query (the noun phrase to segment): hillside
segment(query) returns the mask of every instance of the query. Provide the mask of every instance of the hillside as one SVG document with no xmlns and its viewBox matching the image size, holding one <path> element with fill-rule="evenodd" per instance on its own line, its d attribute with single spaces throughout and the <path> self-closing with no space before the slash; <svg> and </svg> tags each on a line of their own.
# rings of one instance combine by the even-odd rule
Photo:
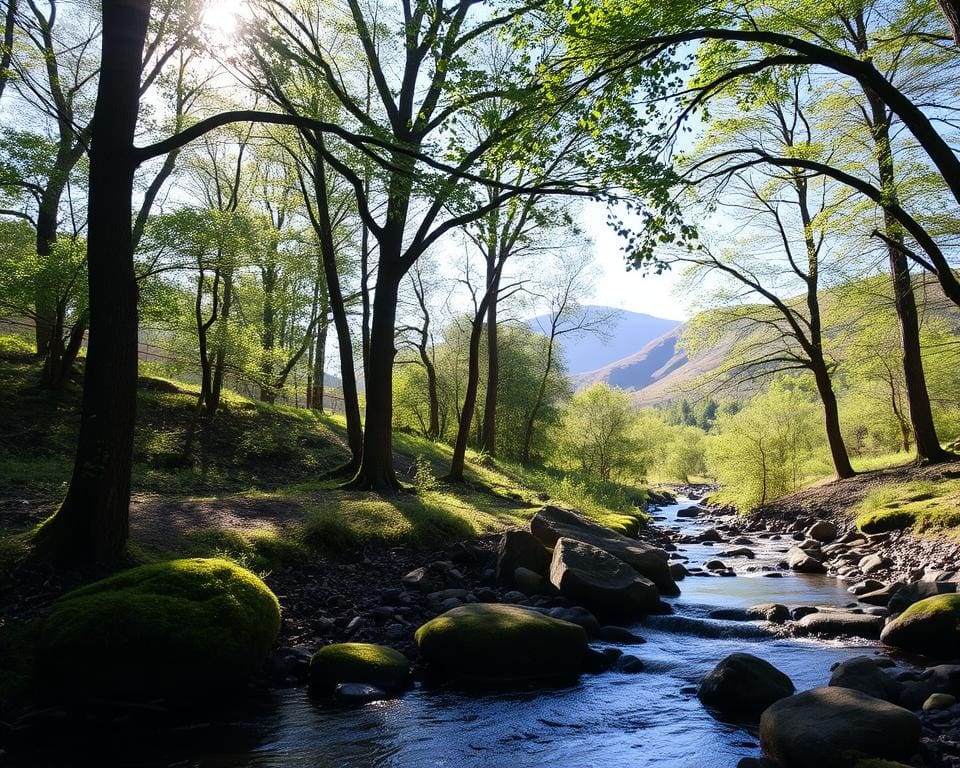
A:
<svg viewBox="0 0 960 768">
<path fill-rule="evenodd" d="M 602 338 L 591 337 L 587 338 L 573 334 L 561 338 L 560 342 L 563 356 L 569 374 L 574 376 L 599 369 L 635 354 L 646 345 L 680 326 L 679 321 L 660 318 L 645 314 L 599 306 L 588 306 L 584 309 L 595 319 L 611 314 L 610 322 L 605 323 L 606 331 Z M 549 329 L 549 317 L 539 316 L 527 321 L 534 331 L 545 332 Z"/>
</svg>

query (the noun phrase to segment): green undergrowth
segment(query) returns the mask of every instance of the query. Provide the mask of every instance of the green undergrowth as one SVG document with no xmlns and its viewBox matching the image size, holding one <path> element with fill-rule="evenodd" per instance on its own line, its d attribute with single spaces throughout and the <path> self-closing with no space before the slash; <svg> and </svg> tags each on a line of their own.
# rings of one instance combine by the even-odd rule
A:
<svg viewBox="0 0 960 768">
<path fill-rule="evenodd" d="M 936 481 L 915 481 L 910 483 L 885 485 L 871 492 L 859 506 L 856 520 L 857 528 L 868 533 L 878 533 L 886 531 L 908 529 L 918 534 L 949 532 L 953 536 L 960 535 L 960 478 Z"/>
<path fill-rule="evenodd" d="M 576 509 L 598 522 L 623 532 L 633 531 L 645 520 L 643 488 L 590 480 L 549 468 L 527 468 L 468 452 L 464 483 L 447 483 L 452 447 L 408 433 L 394 433 L 395 466 L 406 491 L 393 497 L 338 490 L 339 479 L 324 479 L 328 472 L 346 461 L 344 418 L 292 407 L 262 403 L 225 391 L 221 410 L 212 420 L 197 419 L 197 387 L 157 375 L 156 367 L 141 366 L 132 486 L 134 493 L 156 494 L 161 500 L 208 498 L 273 503 L 300 511 L 298 519 L 240 529 L 194 526 L 163 546 L 142 549 L 134 540 L 132 557 L 142 563 L 165 557 L 222 556 L 260 572 L 286 565 L 311 552 L 348 552 L 364 545 L 402 543 L 433 546 L 524 525 L 545 502 Z M 41 500 L 54 504 L 64 493 L 71 471 L 77 431 L 80 387 L 74 383 L 58 394 L 38 388 L 39 362 L 23 344 L 6 353 L 0 344 L 0 400 L 9 405 L 0 411 L 0 434 L 8 438 L 0 446 L 0 498 Z M 5 545 L 0 537 L 0 560 Z"/>
</svg>

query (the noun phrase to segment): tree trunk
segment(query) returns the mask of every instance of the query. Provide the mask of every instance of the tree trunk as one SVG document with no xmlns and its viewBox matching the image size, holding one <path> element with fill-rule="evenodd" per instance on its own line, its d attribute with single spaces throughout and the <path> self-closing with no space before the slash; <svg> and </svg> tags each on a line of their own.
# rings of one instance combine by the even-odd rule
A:
<svg viewBox="0 0 960 768">
<path fill-rule="evenodd" d="M 825 427 L 835 472 L 838 479 L 845 479 L 856 475 L 851 465 L 841 430 L 837 400 L 827 368 L 822 360 L 814 361 L 813 372 L 818 392 L 823 406 Z"/>
<path fill-rule="evenodd" d="M 465 455 L 476 403 L 479 380 L 479 356 L 480 344 L 483 327 L 483 317 L 487 308 L 482 305 L 473 322 L 469 339 L 468 370 L 467 381 L 456 441 L 451 462 L 451 468 L 448 476 L 449 480 L 462 482 L 464 478 Z"/>
<path fill-rule="evenodd" d="M 938 462 L 949 458 L 949 454 L 941 448 L 936 432 L 922 362 L 918 315 L 907 258 L 904 252 L 902 230 L 894 217 L 884 208 L 884 223 L 886 232 L 888 256 L 900 331 L 907 398 L 916 447 L 918 461 L 922 463 Z M 895 171 L 889 132 L 889 116 L 885 105 L 875 92 L 864 86 L 864 91 L 871 110 L 871 128 L 873 135 L 881 189 L 895 201 L 897 197 Z"/>
<path fill-rule="evenodd" d="M 325 350 L 329 325 L 325 317 L 319 329 L 313 363 L 313 384 L 312 407 L 322 413 L 325 409 L 324 399 L 325 395 Z"/>
<path fill-rule="evenodd" d="M 116 0 L 103 5 L 101 70 L 91 138 L 88 222 L 88 264 L 90 332 L 76 460 L 67 495 L 60 509 L 38 530 L 38 543 L 58 560 L 85 563 L 115 561 L 122 553 L 127 542 L 131 468 L 137 385 L 137 286 L 133 263 L 131 211 L 135 167 L 134 140 L 139 104 L 141 62 L 150 9 L 150 0 Z"/>
<path fill-rule="evenodd" d="M 953 38 L 954 44 L 960 48 L 960 0 L 938 0 L 940 6 L 945 16 Z"/>
<path fill-rule="evenodd" d="M 535 426 L 546 393 L 546 389 L 552 369 L 554 347 L 556 339 L 556 320 L 551 324 L 551 332 L 548 343 L 546 364 L 539 386 L 537 396 L 526 423 L 524 435 L 524 441 L 521 456 L 521 465 L 526 466 L 530 463 Z"/>
<path fill-rule="evenodd" d="M 392 376 L 395 353 L 395 329 L 396 309 L 399 290 L 399 277 L 387 271 L 384 257 L 382 255 L 374 298 L 370 340 L 370 353 L 368 377 L 366 381 L 366 415 L 363 436 L 363 451 L 360 469 L 346 487 L 359 490 L 370 490 L 388 494 L 395 493 L 401 489 L 394 470 L 392 447 Z M 380 241 L 381 253 L 384 249 L 384 242 Z M 395 244 L 399 251 L 399 241 Z"/>
<path fill-rule="evenodd" d="M 342 469 L 346 473 L 353 473 L 360 465 L 364 449 L 364 436 L 359 404 L 359 400 L 353 354 L 353 345 L 340 281 L 332 230 L 332 222 L 330 218 L 325 165 L 319 150 L 323 149 L 323 137 L 319 134 L 313 137 L 318 150 L 314 159 L 314 181 L 317 205 L 317 226 L 329 304 L 337 337 L 348 445 L 351 453 L 351 461 Z"/>
<path fill-rule="evenodd" d="M 490 457 L 496 457 L 497 406 L 499 371 L 497 310 L 498 306 L 500 272 L 497 268 L 497 256 L 495 252 L 487 255 L 487 288 L 489 299 L 487 311 L 487 378 L 481 438 L 481 448 Z"/>
<path fill-rule="evenodd" d="M 18 0 L 7 0 L 7 7 L 5 17 L 3 43 L 2 53 L 0 53 L 0 99 L 9 80 L 10 69 L 14 42 L 15 23 L 18 3 Z"/>
<path fill-rule="evenodd" d="M 232 305 L 233 291 L 232 268 L 227 267 L 223 275 L 223 292 L 220 311 L 220 319 L 212 382 L 209 402 L 207 403 L 205 415 L 209 418 L 214 416 L 219 409 L 221 400 L 226 368 L 226 334 Z"/>
</svg>

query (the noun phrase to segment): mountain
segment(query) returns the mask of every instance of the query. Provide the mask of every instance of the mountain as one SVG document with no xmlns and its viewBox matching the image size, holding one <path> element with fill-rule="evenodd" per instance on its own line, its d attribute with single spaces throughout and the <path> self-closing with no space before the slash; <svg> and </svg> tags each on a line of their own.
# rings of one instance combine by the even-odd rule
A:
<svg viewBox="0 0 960 768">
<path fill-rule="evenodd" d="M 568 373 L 572 376 L 596 370 L 634 354 L 649 343 L 680 326 L 679 321 L 655 317 L 650 315 L 606 307 L 590 305 L 583 309 L 595 319 L 610 315 L 603 338 L 569 335 L 560 338 L 560 345 Z M 529 326 L 535 331 L 546 332 L 549 328 L 549 316 L 539 316 L 528 321 Z"/>
</svg>

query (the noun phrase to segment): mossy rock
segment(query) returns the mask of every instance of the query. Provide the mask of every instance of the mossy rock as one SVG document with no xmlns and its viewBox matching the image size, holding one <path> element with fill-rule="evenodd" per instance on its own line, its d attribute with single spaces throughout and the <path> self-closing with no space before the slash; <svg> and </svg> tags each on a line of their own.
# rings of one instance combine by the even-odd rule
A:
<svg viewBox="0 0 960 768">
<path fill-rule="evenodd" d="M 224 559 L 185 559 L 147 565 L 124 571 L 66 594 L 57 601 L 41 627 L 39 641 L 39 668 L 46 681 L 68 695 L 141 698 L 198 696 L 243 684 L 261 665 L 280 631 L 280 609 L 276 597 L 256 575 Z"/>
<path fill-rule="evenodd" d="M 429 621 L 417 630 L 415 638 L 422 655 L 432 668 L 447 678 L 466 683 L 488 685 L 540 684 L 574 679 L 580 674 L 587 648 L 587 635 L 582 627 L 515 605 L 493 604 L 470 604 L 453 609 Z"/>
<path fill-rule="evenodd" d="M 916 516 L 913 512 L 900 509 L 881 509 L 861 514 L 856 521 L 856 525 L 861 532 L 868 534 L 874 534 L 909 528 L 916 522 Z"/>
<path fill-rule="evenodd" d="M 365 643 L 341 643 L 326 646 L 314 654 L 310 662 L 310 682 L 314 689 L 325 694 L 331 694 L 339 683 L 360 683 L 377 687 L 389 693 L 401 692 L 408 684 L 410 671 L 407 657 L 390 647 Z"/>
<path fill-rule="evenodd" d="M 943 658 L 950 658 L 960 655 L 960 593 L 948 593 L 926 598 L 914 603 L 884 627 L 881 637 L 883 643 L 908 651 Z"/>
</svg>

